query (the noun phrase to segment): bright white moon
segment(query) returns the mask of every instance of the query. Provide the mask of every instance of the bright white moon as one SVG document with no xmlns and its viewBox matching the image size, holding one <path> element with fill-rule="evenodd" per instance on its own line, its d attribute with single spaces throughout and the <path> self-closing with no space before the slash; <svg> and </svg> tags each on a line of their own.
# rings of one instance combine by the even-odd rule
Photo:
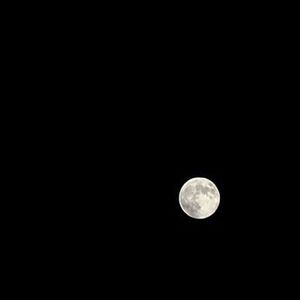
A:
<svg viewBox="0 0 300 300">
<path fill-rule="evenodd" d="M 215 184 L 210 180 L 205 178 L 197 177 L 198 178 L 193 178 L 187 181 L 182 187 L 179 194 L 179 202 L 181 207 L 185 213 L 189 216 L 193 218 L 199 219 L 203 219 L 208 217 L 215 213 L 219 205 L 220 201 L 220 194 Z"/>
</svg>

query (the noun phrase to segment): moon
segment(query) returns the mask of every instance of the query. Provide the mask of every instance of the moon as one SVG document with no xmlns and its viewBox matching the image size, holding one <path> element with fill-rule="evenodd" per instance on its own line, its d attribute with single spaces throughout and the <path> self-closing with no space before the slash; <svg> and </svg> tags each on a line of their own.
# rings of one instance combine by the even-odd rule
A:
<svg viewBox="0 0 300 300">
<path fill-rule="evenodd" d="M 216 186 L 213 182 L 206 178 L 198 177 L 189 180 L 183 185 L 180 191 L 179 196 L 179 202 L 182 209 L 187 215 L 193 218 L 198 219 L 204 219 L 209 217 L 214 214 L 218 207 L 220 202 L 220 194 Z"/>
</svg>

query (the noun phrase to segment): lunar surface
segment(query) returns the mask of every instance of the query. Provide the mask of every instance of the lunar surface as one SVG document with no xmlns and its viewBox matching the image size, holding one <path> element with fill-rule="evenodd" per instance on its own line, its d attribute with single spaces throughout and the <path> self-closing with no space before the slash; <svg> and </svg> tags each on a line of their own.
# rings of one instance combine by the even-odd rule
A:
<svg viewBox="0 0 300 300">
<path fill-rule="evenodd" d="M 197 177 L 198 178 L 193 178 L 187 181 L 182 187 L 179 194 L 179 202 L 181 207 L 185 213 L 189 216 L 193 218 L 199 219 L 203 219 L 208 217 L 215 213 L 219 205 L 220 201 L 220 194 L 215 184 L 210 180 L 205 178 Z"/>
</svg>

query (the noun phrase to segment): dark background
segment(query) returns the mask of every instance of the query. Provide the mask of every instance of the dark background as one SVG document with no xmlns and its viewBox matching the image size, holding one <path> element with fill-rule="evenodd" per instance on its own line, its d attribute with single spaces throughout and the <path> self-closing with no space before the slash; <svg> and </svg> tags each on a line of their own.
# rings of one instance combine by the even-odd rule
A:
<svg viewBox="0 0 300 300">
<path fill-rule="evenodd" d="M 46 265 L 57 277 L 88 281 L 91 285 L 105 275 L 104 282 L 123 282 L 125 277 L 133 282 L 133 288 L 127 285 L 127 290 L 135 290 L 136 282 L 147 291 L 154 291 L 161 286 L 168 288 L 166 277 L 174 288 L 180 280 L 193 287 L 202 284 L 209 291 L 209 282 L 225 282 L 231 273 L 236 281 L 252 285 L 252 281 L 242 279 L 255 270 L 255 282 L 265 284 L 263 278 L 266 273 L 278 274 L 278 268 L 289 265 L 289 260 L 296 248 L 298 222 L 297 211 L 297 148 L 296 144 L 297 110 L 290 99 L 294 99 L 290 88 L 296 80 L 285 67 L 290 65 L 290 52 L 283 54 L 278 44 L 288 47 L 288 34 L 279 30 L 255 28 L 250 21 L 241 27 L 242 14 L 236 20 L 217 23 L 198 16 L 187 21 L 175 14 L 165 12 L 160 17 L 161 23 L 151 20 L 144 26 L 140 26 L 145 15 L 138 15 L 140 20 L 112 18 L 88 18 L 88 22 L 82 22 L 68 11 L 57 17 L 56 21 L 40 27 L 40 20 L 30 22 L 29 28 L 21 26 L 17 29 L 19 46 L 14 47 L 15 59 L 8 76 L 15 76 L 21 82 L 12 89 L 11 99 L 19 94 L 31 100 L 13 104 L 13 114 L 20 122 L 12 139 L 18 141 L 19 146 L 14 149 L 19 171 L 16 175 L 24 182 L 17 190 L 31 200 L 16 202 L 25 225 L 18 229 L 23 240 L 21 249 L 27 249 L 34 258 L 41 261 L 40 267 L 43 271 Z M 218 186 L 221 196 L 220 208 L 207 220 L 193 220 L 182 212 L 178 202 L 178 194 L 181 187 L 189 178 L 199 176 L 208 177 Z M 176 22 L 168 22 L 165 14 L 173 16 Z M 144 280 L 149 275 L 154 274 L 151 281 Z M 284 42 L 278 43 L 280 32 Z M 68 21 L 73 16 L 77 21 Z"/>
</svg>

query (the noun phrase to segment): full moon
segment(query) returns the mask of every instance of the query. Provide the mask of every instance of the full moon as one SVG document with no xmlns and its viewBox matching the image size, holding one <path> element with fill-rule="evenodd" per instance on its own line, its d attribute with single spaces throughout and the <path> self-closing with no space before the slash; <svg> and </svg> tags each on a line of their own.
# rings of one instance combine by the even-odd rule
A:
<svg viewBox="0 0 300 300">
<path fill-rule="evenodd" d="M 183 185 L 180 191 L 179 196 L 179 202 L 182 209 L 187 215 L 193 218 L 200 219 L 207 218 L 214 214 L 218 207 L 220 202 L 220 194 L 216 186 L 213 182 L 206 178 L 197 177 L 189 180 Z"/>
</svg>

